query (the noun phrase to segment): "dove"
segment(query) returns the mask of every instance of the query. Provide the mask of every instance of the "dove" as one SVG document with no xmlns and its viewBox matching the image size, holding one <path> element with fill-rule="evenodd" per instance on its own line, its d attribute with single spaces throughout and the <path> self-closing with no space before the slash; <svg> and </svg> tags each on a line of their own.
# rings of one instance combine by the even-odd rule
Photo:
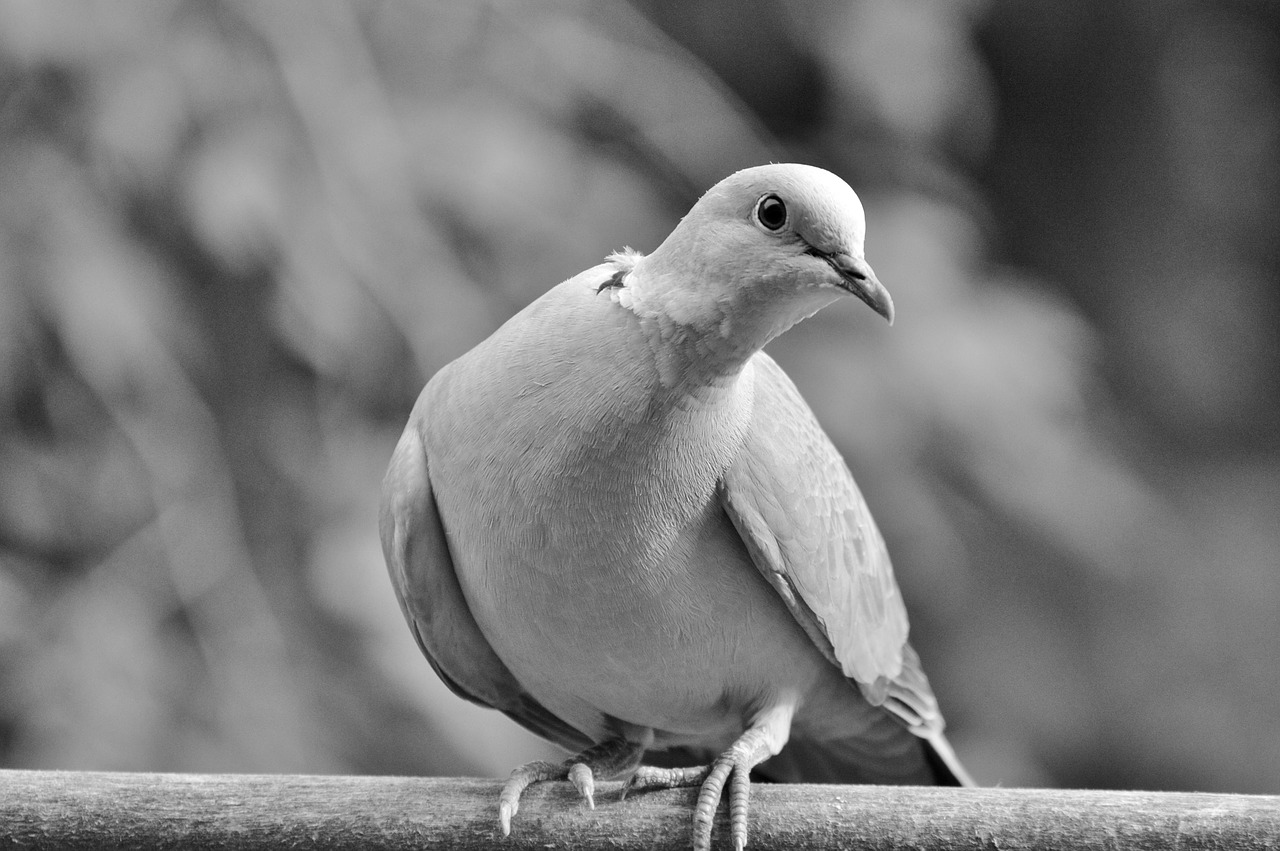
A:
<svg viewBox="0 0 1280 851">
<path fill-rule="evenodd" d="M 739 171 L 711 187 L 651 254 L 625 249 L 546 292 L 470 351 L 440 369 L 426 385 L 394 450 L 382 489 L 380 532 L 390 577 L 409 627 L 437 675 L 460 697 L 492 708 L 576 755 L 562 762 L 537 761 L 514 769 L 498 797 L 499 826 L 508 835 L 523 791 L 531 783 L 567 779 L 593 807 L 596 779 L 626 779 L 622 791 L 697 785 L 692 846 L 709 849 L 715 814 L 728 787 L 729 828 L 735 849 L 746 846 L 751 771 L 778 781 L 972 785 L 943 732 L 943 717 L 908 636 L 908 619 L 884 541 L 846 463 L 783 370 L 762 349 L 769 341 L 828 304 L 852 294 L 892 324 L 894 303 L 864 257 L 865 214 L 854 189 L 833 173 L 803 164 L 772 164 Z"/>
</svg>

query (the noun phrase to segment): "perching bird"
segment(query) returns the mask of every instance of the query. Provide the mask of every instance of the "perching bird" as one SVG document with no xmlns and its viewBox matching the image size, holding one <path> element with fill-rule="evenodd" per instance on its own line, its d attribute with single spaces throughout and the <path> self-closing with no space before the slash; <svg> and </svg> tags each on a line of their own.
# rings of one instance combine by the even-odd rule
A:
<svg viewBox="0 0 1280 851">
<path fill-rule="evenodd" d="M 853 189 L 830 172 L 804 165 L 768 165 L 738 172 L 708 190 L 658 248 L 646 257 L 627 249 L 549 291 L 431 379 L 414 408 L 384 481 L 380 529 L 389 572 L 410 627 L 437 674 L 461 697 L 500 710 L 529 729 L 578 754 L 561 764 L 538 762 L 515 769 L 500 796 L 499 820 L 506 834 L 524 788 L 531 782 L 569 779 L 593 806 L 593 778 L 629 777 L 627 788 L 701 784 L 694 816 L 694 848 L 708 849 L 714 813 L 728 781 L 733 845 L 745 846 L 749 774 L 758 764 L 770 778 L 789 781 L 970 784 L 943 733 L 943 720 L 916 654 L 907 642 L 908 620 L 883 540 L 845 463 L 790 380 L 761 347 L 838 297 L 852 293 L 892 323 L 893 303 L 864 258 L 865 213 Z M 666 750 L 705 766 L 685 769 L 641 766 L 645 752 Z"/>
</svg>

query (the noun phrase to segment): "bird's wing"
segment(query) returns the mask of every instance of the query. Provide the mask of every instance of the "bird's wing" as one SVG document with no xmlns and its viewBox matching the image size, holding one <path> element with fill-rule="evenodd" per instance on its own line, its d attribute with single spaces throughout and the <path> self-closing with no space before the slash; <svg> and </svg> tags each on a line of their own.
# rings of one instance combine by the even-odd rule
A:
<svg viewBox="0 0 1280 851">
<path fill-rule="evenodd" d="M 791 613 L 826 657 L 857 683 L 870 703 L 884 706 L 916 734 L 926 738 L 943 728 L 942 717 L 917 655 L 907 642 L 908 618 L 883 540 L 846 464 L 789 378 L 771 358 L 761 352 L 754 357 L 754 410 L 743 450 L 720 482 L 720 499 L 758 569 L 786 603 Z"/>
<path fill-rule="evenodd" d="M 472 615 L 457 578 L 447 538 L 432 490 L 428 457 L 417 424 L 423 422 L 426 412 L 421 401 L 397 446 L 383 484 L 380 517 L 380 532 L 385 558 L 398 600 L 417 643 L 440 678 L 453 692 L 470 701 L 499 710 L 534 733 L 576 752 L 592 744 L 585 736 L 546 709 L 524 690 L 489 644 Z"/>
</svg>

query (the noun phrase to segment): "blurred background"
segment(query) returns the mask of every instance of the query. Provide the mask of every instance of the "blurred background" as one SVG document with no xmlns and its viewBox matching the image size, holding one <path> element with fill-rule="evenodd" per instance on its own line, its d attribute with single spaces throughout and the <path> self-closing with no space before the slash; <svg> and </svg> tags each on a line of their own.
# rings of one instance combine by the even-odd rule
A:
<svg viewBox="0 0 1280 851">
<path fill-rule="evenodd" d="M 625 245 L 651 251 L 703 190 L 735 169 L 776 159 L 810 162 L 839 172 L 862 194 L 869 217 L 868 257 L 898 303 L 893 329 L 852 300 L 829 309 L 772 344 L 859 477 L 891 547 L 920 648 L 961 756 L 983 783 L 1280 793 L 1280 4 L 1258 0 L 790 0 L 487 2 L 0 0 L 0 767 L 499 775 L 548 749 L 500 716 L 454 698 L 436 679 L 405 628 L 384 571 L 375 522 L 380 479 L 411 404 L 427 378 L 549 287 Z"/>
</svg>

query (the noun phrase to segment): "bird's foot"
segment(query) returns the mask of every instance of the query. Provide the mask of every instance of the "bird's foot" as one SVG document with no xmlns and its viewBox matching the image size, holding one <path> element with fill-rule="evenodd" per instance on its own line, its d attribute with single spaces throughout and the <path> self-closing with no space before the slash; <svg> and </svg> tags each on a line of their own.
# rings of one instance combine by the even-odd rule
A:
<svg viewBox="0 0 1280 851">
<path fill-rule="evenodd" d="M 596 745 L 561 763 L 538 761 L 528 763 L 513 770 L 499 795 L 499 824 L 504 836 L 509 835 L 511 820 L 519 810 L 519 800 L 524 790 L 533 783 L 552 780 L 569 780 L 590 809 L 594 809 L 594 781 L 596 775 L 606 778 L 632 771 L 642 757 L 644 746 L 618 738 Z"/>
<path fill-rule="evenodd" d="M 726 781 L 730 784 L 729 800 L 730 834 L 735 851 L 743 851 L 747 841 L 747 820 L 750 786 L 750 772 L 758 764 L 773 754 L 767 731 L 761 728 L 752 728 L 745 733 L 711 765 L 685 768 L 662 768 L 642 766 L 628 779 L 622 790 L 623 798 L 632 791 L 696 786 L 700 787 L 693 818 L 693 851 L 709 851 L 711 844 L 711 833 L 715 815 Z"/>
<path fill-rule="evenodd" d="M 624 783 L 620 796 L 623 800 L 633 791 L 646 791 L 658 789 L 681 788 L 700 786 L 713 769 L 711 765 L 687 767 L 666 768 L 642 765 Z"/>
</svg>

